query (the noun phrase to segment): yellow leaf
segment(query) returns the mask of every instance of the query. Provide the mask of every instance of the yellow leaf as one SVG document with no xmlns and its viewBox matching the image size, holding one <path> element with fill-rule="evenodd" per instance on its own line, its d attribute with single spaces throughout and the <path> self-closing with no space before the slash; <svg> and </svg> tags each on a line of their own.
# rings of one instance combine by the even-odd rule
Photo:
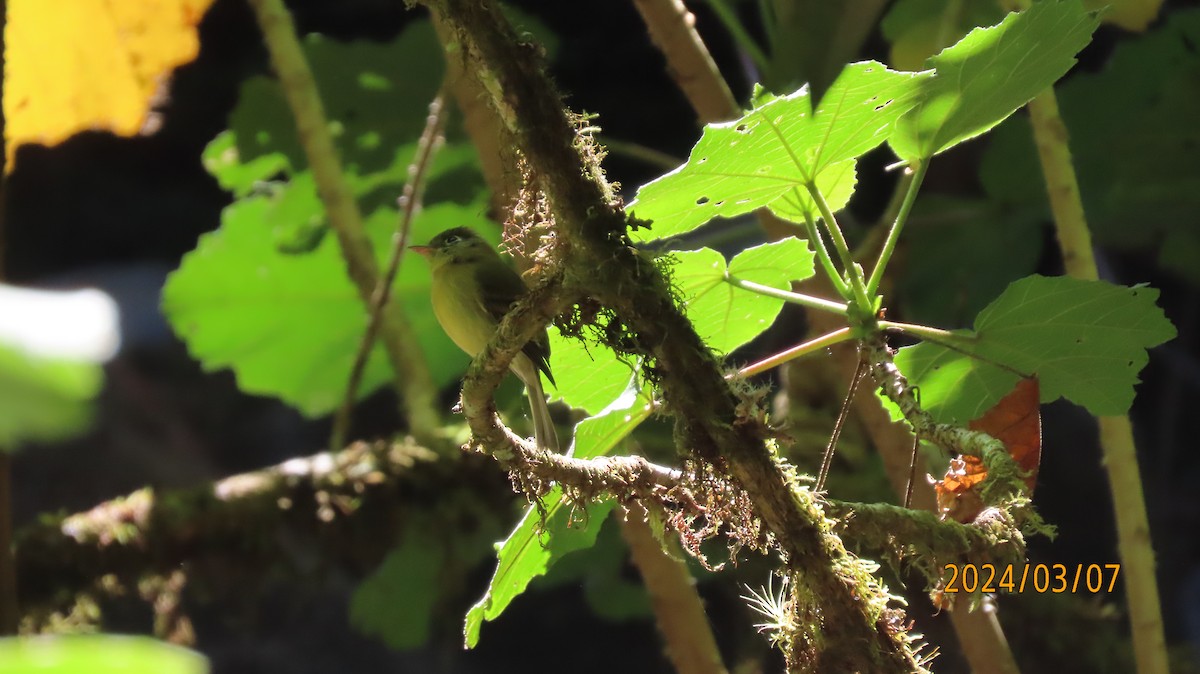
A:
<svg viewBox="0 0 1200 674">
<path fill-rule="evenodd" d="M 107 130 L 122 136 L 136 135 L 146 127 L 151 107 L 173 68 L 193 60 L 200 49 L 196 26 L 213 0 L 9 0 L 5 36 L 6 62 L 2 103 L 6 120 L 5 137 L 9 172 L 16 147 L 27 143 L 53 145 L 80 131 Z"/>
</svg>

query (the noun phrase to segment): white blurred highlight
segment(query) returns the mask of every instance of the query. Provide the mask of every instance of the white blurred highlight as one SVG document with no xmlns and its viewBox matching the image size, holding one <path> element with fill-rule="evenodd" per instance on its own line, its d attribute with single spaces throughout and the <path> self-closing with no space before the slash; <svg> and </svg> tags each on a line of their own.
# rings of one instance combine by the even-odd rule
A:
<svg viewBox="0 0 1200 674">
<path fill-rule="evenodd" d="M 0 284 L 0 343 L 17 348 L 29 354 L 49 358 L 104 362 L 116 354 L 120 345 L 119 310 L 116 301 L 104 292 L 94 289 L 66 291 L 36 290 Z"/>
</svg>

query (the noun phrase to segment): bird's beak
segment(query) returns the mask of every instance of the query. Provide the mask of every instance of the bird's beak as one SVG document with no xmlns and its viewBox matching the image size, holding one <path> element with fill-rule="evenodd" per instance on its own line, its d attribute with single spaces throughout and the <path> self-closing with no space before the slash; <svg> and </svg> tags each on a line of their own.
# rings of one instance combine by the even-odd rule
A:
<svg viewBox="0 0 1200 674">
<path fill-rule="evenodd" d="M 409 249 L 427 258 L 431 256 L 433 252 L 433 248 L 428 246 L 418 245 L 410 246 Z"/>
</svg>

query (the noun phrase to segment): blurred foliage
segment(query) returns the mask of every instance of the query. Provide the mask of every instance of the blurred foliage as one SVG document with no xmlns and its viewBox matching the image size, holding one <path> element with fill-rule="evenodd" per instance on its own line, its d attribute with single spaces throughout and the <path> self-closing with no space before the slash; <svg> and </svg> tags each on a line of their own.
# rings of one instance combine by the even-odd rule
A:
<svg viewBox="0 0 1200 674">
<path fill-rule="evenodd" d="M 194 652 L 149 638 L 98 634 L 90 635 L 0 638 L 0 674 L 146 674 L 204 674 L 209 671 L 206 659 Z"/>
<path fill-rule="evenodd" d="M 27 441 L 47 442 L 67 438 L 85 429 L 92 417 L 92 399 L 99 393 L 103 380 L 103 370 L 97 363 L 39 356 L 0 343 L 0 448 L 9 450 Z"/>
</svg>

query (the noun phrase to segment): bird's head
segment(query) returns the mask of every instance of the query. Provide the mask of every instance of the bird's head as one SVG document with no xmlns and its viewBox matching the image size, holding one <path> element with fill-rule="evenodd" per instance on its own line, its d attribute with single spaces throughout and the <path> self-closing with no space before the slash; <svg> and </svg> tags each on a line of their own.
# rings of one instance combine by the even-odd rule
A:
<svg viewBox="0 0 1200 674">
<path fill-rule="evenodd" d="M 444 231 L 434 237 L 427 246 L 411 246 L 410 249 L 427 258 L 430 262 L 432 269 L 436 270 L 448 264 L 462 264 L 478 262 L 498 255 L 491 245 L 468 227 L 459 227 Z"/>
</svg>

